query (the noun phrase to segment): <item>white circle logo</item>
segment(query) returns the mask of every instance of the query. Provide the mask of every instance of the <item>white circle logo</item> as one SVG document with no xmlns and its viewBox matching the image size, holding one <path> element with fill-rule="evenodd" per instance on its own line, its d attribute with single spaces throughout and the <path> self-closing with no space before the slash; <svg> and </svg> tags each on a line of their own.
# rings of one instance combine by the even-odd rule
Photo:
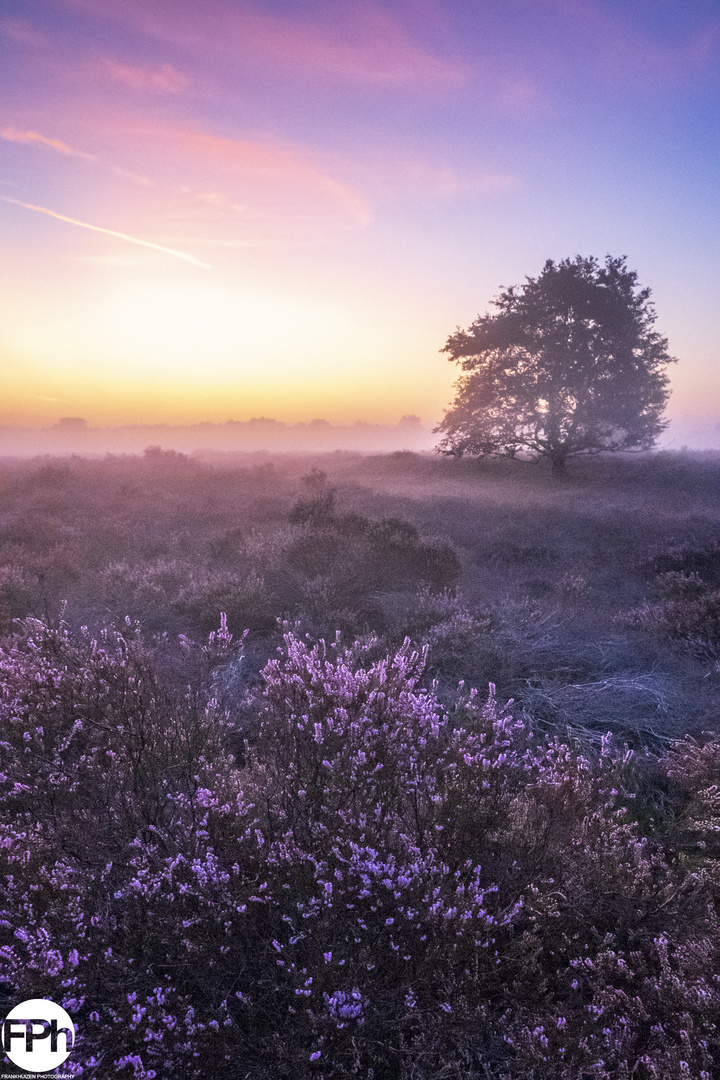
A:
<svg viewBox="0 0 720 1080">
<path fill-rule="evenodd" d="M 20 1069 L 36 1073 L 49 1072 L 65 1062 L 73 1047 L 75 1036 L 74 1024 L 66 1011 L 54 1002 L 43 999 L 30 999 L 16 1006 L 7 1015 L 2 1026 L 2 1046 L 9 1060 Z"/>
</svg>

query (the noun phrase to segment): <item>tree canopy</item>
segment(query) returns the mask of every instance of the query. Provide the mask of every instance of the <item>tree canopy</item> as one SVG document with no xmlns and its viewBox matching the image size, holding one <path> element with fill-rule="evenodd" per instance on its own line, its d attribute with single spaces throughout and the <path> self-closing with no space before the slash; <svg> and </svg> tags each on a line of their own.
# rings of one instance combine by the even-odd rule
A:
<svg viewBox="0 0 720 1080">
<path fill-rule="evenodd" d="M 649 449 L 666 424 L 661 417 L 669 394 L 666 365 L 671 362 L 666 340 L 653 329 L 656 317 L 649 290 L 638 286 L 637 274 L 627 268 L 625 257 L 607 256 L 603 265 L 595 258 L 578 257 L 546 262 L 540 275 L 503 291 L 493 303 L 498 313 L 479 316 L 467 330 L 456 329 L 442 351 L 462 367 L 455 401 L 436 430 L 445 433 L 438 450 L 451 455 L 516 455 L 522 452 L 551 460 L 554 472 L 563 472 L 567 459 L 577 454 Z"/>
</svg>

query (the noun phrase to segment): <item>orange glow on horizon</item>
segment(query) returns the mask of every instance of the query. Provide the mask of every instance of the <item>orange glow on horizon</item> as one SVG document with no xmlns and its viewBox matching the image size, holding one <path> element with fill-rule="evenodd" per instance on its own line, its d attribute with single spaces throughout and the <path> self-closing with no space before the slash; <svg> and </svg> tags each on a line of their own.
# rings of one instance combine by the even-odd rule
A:
<svg viewBox="0 0 720 1080">
<path fill-rule="evenodd" d="M 457 371 L 439 351 L 456 326 L 468 326 L 501 290 L 539 272 L 546 258 L 624 253 L 656 301 L 659 329 L 682 362 L 672 369 L 671 414 L 702 416 L 720 432 L 720 385 L 714 374 L 720 323 L 716 305 L 718 180 L 708 147 L 709 103 L 719 89 L 720 22 L 691 4 L 669 13 L 644 0 L 627 13 L 608 0 L 521 4 L 522 21 L 498 0 L 485 4 L 347 0 L 312 5 L 261 0 L 179 0 L 5 0 L 0 21 L 0 59 L 6 88 L 0 118 L 0 423 L 52 424 L 62 415 L 84 416 L 90 424 L 223 422 L 262 414 L 283 421 L 394 422 L 407 413 L 434 424 L 451 401 Z"/>
</svg>

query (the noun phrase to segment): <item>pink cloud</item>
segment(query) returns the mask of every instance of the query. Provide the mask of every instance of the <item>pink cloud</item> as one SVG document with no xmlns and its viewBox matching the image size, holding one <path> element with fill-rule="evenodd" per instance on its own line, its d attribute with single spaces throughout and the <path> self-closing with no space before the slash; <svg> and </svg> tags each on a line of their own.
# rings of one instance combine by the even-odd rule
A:
<svg viewBox="0 0 720 1080">
<path fill-rule="evenodd" d="M 498 87 L 494 93 L 494 100 L 502 110 L 512 114 L 534 112 L 547 104 L 546 96 L 538 81 L 523 74 L 514 78 L 502 77 L 498 78 Z"/>
<path fill-rule="evenodd" d="M 445 198 L 451 198 L 499 193 L 518 186 L 519 178 L 510 174 L 495 172 L 464 172 L 449 166 L 435 165 L 419 161 L 415 161 L 396 169 L 396 175 L 405 175 L 410 186 L 430 195 Z"/>
<path fill-rule="evenodd" d="M 365 227 L 371 219 L 371 209 L 360 191 L 342 177 L 343 166 L 328 162 L 305 148 L 273 139 L 243 139 L 218 135 L 142 115 L 130 118 L 113 104 L 109 109 L 98 101 L 79 112 L 56 100 L 43 122 L 59 124 L 63 115 L 68 118 L 59 136 L 42 133 L 24 117 L 13 117 L 14 123 L 0 127 L 1 140 L 46 149 L 67 158 L 81 158 L 94 166 L 88 176 L 88 191 L 99 192 L 102 172 L 115 178 L 115 183 L 105 185 L 105 196 L 93 198 L 93 207 L 106 207 L 129 235 L 166 237 L 171 247 L 179 235 L 193 243 L 201 235 L 213 243 L 316 242 L 335 232 Z M 93 153 L 75 149 L 80 139 Z"/>
<path fill-rule="evenodd" d="M 29 46 L 33 48 L 45 48 L 48 44 L 48 40 L 45 35 L 36 29 L 26 20 L 8 17 L 0 19 L 0 30 L 4 35 L 20 44 Z"/>
<path fill-rule="evenodd" d="M 106 168 L 116 175 L 129 180 L 136 184 L 147 187 L 152 185 L 152 180 L 147 177 L 102 160 L 94 154 L 79 150 L 60 139 L 44 135 L 34 130 L 8 126 L 0 129 L 0 140 L 33 146 L 37 145 L 49 148 L 64 156 L 82 159 Z"/>
<path fill-rule="evenodd" d="M 146 187 L 153 186 L 153 181 L 149 178 L 116 165 L 112 165 L 111 169 L 114 174 L 124 179 L 129 179 L 132 183 Z"/>
<path fill-rule="evenodd" d="M 0 129 L 0 138 L 6 141 L 24 144 L 37 144 L 48 147 L 65 156 L 76 157 L 92 161 L 98 160 L 92 155 L 73 148 L 61 140 L 49 137 L 32 130 L 20 130 L 10 127 Z"/>
<path fill-rule="evenodd" d="M 421 48 L 409 38 L 399 23 L 390 13 L 371 3 L 360 3 L 352 10 L 352 17 L 345 20 L 344 25 L 328 28 L 297 20 L 251 16 L 249 21 L 255 45 L 278 65 L 286 66 L 298 72 L 348 81 L 382 84 L 414 84 L 434 86 L 454 86 L 463 80 L 460 67 Z"/>
<path fill-rule="evenodd" d="M 361 195 L 351 187 L 337 179 L 302 150 L 277 143 L 235 139 L 164 125 L 143 125 L 126 129 L 126 146 L 139 148 L 144 157 L 152 160 L 156 171 L 168 174 L 166 180 L 174 190 L 211 208 L 243 210 L 250 204 L 256 207 L 281 204 L 294 212 L 330 212 L 356 228 L 367 224 L 371 216 L 370 209 Z M 183 185 L 177 185 L 177 177 L 184 177 Z"/>
<path fill-rule="evenodd" d="M 192 0 L 157 0 L 151 5 L 142 0 L 58 0 L 97 16 L 124 22 L 149 35 L 196 52 L 230 55 L 251 65 L 304 76 L 365 84 L 422 86 L 429 88 L 450 88 L 462 83 L 465 76 L 463 66 L 416 43 L 392 14 L 370 0 L 330 8 L 330 17 L 323 23 L 312 18 L 271 15 L 259 11 L 247 3 L 224 0 L 206 0 L 201 9 Z"/>
<path fill-rule="evenodd" d="M 221 247 L 270 246 L 324 242 L 330 236 L 365 227 L 371 219 L 371 209 L 360 191 L 342 177 L 342 167 L 328 163 L 303 147 L 270 139 L 236 139 L 149 118 L 129 118 L 98 104 L 83 111 L 82 124 L 96 156 L 83 155 L 93 161 L 93 174 L 88 176 L 88 192 L 93 192 L 92 207 L 128 236 L 150 236 L 155 243 L 178 249 L 187 244 Z M 41 142 L 62 154 L 72 151 L 71 144 L 17 128 L 4 131 L 22 142 Z M 102 182 L 98 169 L 115 176 L 115 183 L 98 188 Z M 83 222 L 82 191 L 77 190 L 74 208 Z"/>
<path fill-rule="evenodd" d="M 100 72 L 112 80 L 136 91 L 178 94 L 186 89 L 190 81 L 187 75 L 179 71 L 171 65 L 166 63 L 161 65 L 157 68 L 145 68 L 134 65 L 121 64 L 106 57 L 98 64 Z"/>
</svg>

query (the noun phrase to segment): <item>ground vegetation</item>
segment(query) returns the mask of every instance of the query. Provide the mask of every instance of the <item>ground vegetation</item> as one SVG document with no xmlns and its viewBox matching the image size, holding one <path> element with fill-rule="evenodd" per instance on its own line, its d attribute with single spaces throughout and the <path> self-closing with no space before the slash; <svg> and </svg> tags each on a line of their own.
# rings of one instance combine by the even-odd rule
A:
<svg viewBox="0 0 720 1080">
<path fill-rule="evenodd" d="M 666 454 L 576 462 L 565 485 L 523 462 L 443 459 L 419 455 L 202 460 L 156 449 L 144 457 L 4 462 L 0 474 L 0 862 L 0 989 L 8 1002 L 46 996 L 64 1004 L 81 1034 L 67 1067 L 90 1078 L 114 1073 L 135 1080 L 373 1077 L 377 1080 L 576 1080 L 711 1080 L 720 1073 L 719 860 L 717 778 L 720 765 L 718 633 L 711 612 L 720 576 L 720 461 L 712 455 Z"/>
</svg>

